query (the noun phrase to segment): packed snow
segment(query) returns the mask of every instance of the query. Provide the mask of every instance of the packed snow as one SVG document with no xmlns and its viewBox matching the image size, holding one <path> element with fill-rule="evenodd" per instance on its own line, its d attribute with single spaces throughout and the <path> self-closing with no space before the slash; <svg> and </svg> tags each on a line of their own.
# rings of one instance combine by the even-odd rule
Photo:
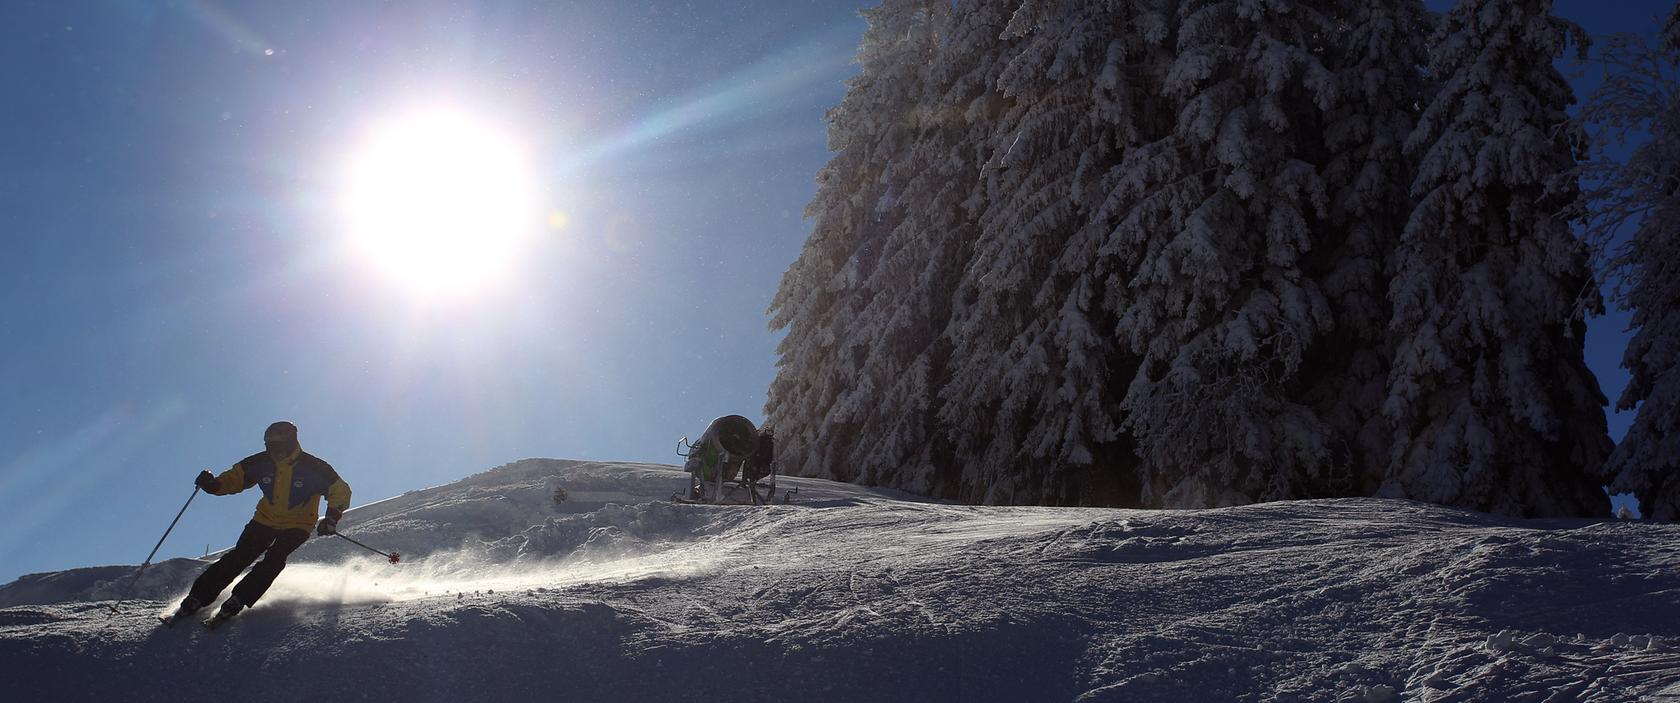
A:
<svg viewBox="0 0 1680 703">
<path fill-rule="evenodd" d="M 343 540 L 317 537 L 300 549 L 265 599 L 219 630 L 157 624 L 204 565 L 188 558 L 161 562 L 131 584 L 132 565 L 30 575 L 0 588 L 0 666 L 7 701 L 568 700 L 1241 701 L 1680 701 L 1680 526 L 1580 520 L 1517 520 L 1405 501 L 1349 498 L 1179 511 L 949 505 L 894 492 L 814 479 L 782 479 L 792 501 L 768 506 L 688 505 L 669 500 L 687 481 L 673 466 L 532 459 L 351 510 L 342 524 L 346 535 L 404 556 L 396 565 Z M 131 588 L 118 616 L 108 606 Z"/>
</svg>

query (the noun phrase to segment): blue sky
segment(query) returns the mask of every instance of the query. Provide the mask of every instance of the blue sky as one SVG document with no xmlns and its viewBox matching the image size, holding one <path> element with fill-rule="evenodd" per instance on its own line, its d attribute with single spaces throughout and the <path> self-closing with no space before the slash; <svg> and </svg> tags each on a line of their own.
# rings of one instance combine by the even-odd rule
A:
<svg viewBox="0 0 1680 703">
<path fill-rule="evenodd" d="M 99 1 L 0 4 L 0 333 L 0 498 L 0 583 L 29 572 L 141 560 L 189 493 L 199 469 L 219 470 L 259 449 L 262 429 L 277 418 L 297 422 L 304 447 L 335 464 L 365 503 L 528 457 L 674 462 L 675 440 L 727 412 L 759 417 L 776 356 L 763 311 L 810 228 L 800 217 L 827 154 L 822 113 L 841 99 L 868 3 L 771 0 L 725 3 L 529 2 L 271 3 Z M 529 147 L 543 224 L 513 266 L 476 295 L 425 299 L 347 250 L 338 196 L 344 165 L 377 126 L 422 104 L 464 109 Z M 224 547 L 252 512 L 253 497 L 197 498 L 159 558 Z M 1665 2 L 1565 2 L 1557 10 L 1593 32 L 1647 31 Z M 1626 380 L 1618 368 L 1624 317 L 1594 322 L 1590 358 L 1612 398 Z"/>
<path fill-rule="evenodd" d="M 263 427 L 282 417 L 297 422 L 304 447 L 336 465 L 364 502 L 443 482 L 526 456 L 671 462 L 676 441 L 721 413 L 759 415 L 773 370 L 775 341 L 763 311 L 808 230 L 800 215 L 827 154 L 822 113 L 841 98 L 863 24 L 853 3 L 787 2 L 643 6 L 639 3 L 238 3 L 180 2 L 5 3 L 0 10 L 0 325 L 9 341 L 0 350 L 0 493 L 14 502 L 0 522 L 0 582 L 29 571 L 141 560 L 191 490 L 191 477 L 258 451 Z M 543 211 L 564 213 L 564 228 L 545 227 L 499 290 L 463 301 L 419 301 L 342 250 L 343 225 L 332 201 L 341 163 L 373 123 L 425 101 L 452 101 L 520 136 L 536 153 Z M 188 555 L 228 543 L 252 511 L 252 496 L 197 499 L 163 552 Z"/>
</svg>

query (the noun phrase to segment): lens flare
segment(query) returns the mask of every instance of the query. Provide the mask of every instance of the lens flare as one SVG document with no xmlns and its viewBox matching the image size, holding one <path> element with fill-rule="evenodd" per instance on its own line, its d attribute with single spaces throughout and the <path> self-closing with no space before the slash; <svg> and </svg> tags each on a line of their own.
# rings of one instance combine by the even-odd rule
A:
<svg viewBox="0 0 1680 703">
<path fill-rule="evenodd" d="M 452 296 L 479 291 L 508 272 L 543 221 L 527 149 L 494 125 L 457 110 L 433 109 L 408 114 L 379 126 L 350 160 L 342 200 L 352 248 L 389 280 L 424 297 Z"/>
</svg>

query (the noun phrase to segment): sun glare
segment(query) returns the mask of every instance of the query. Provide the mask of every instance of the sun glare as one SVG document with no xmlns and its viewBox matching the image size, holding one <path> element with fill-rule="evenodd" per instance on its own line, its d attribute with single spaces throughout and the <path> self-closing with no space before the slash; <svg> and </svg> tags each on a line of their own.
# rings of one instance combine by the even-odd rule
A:
<svg viewBox="0 0 1680 703">
<path fill-rule="evenodd" d="M 455 297 L 480 291 L 506 277 L 548 214 L 537 206 L 536 186 L 526 149 L 498 127 L 460 111 L 435 109 L 410 113 L 378 126 L 350 159 L 341 199 L 350 243 L 355 252 L 390 281 L 424 298 Z"/>
</svg>

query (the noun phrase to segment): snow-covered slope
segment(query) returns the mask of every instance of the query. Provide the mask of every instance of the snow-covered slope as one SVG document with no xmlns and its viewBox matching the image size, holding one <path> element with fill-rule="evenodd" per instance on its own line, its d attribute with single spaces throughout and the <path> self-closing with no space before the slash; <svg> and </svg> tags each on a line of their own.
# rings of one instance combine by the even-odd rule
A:
<svg viewBox="0 0 1680 703">
<path fill-rule="evenodd" d="M 1579 521 L 1515 521 L 1413 503 L 1363 499 L 1269 504 L 1217 510 L 1161 512 L 1091 509 L 971 507 L 929 503 L 889 492 L 802 478 L 793 505 L 725 507 L 672 504 L 683 474 L 665 466 L 530 460 L 351 510 L 345 532 L 405 556 L 396 566 L 339 539 L 315 539 L 299 551 L 266 599 L 220 631 L 157 628 L 155 620 L 202 566 L 184 558 L 152 567 L 121 616 L 105 610 L 127 570 L 111 567 L 29 576 L 0 589 L 0 672 L 6 700 L 330 701 L 595 700 L 1015 701 L 1032 700 L 1680 701 L 1680 527 Z"/>
</svg>

